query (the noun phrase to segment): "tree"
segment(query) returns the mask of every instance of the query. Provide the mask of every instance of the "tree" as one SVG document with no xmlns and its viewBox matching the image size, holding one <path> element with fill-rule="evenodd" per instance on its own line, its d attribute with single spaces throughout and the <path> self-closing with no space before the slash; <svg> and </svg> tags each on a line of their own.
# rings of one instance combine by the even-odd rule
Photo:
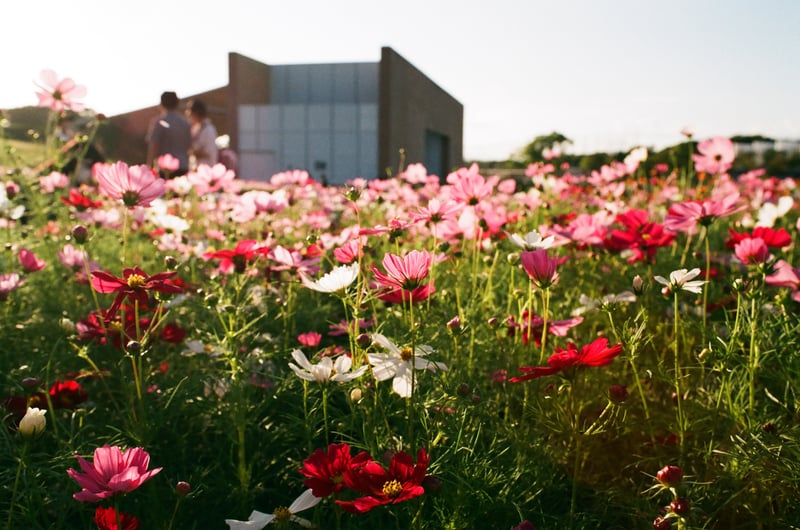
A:
<svg viewBox="0 0 800 530">
<path fill-rule="evenodd" d="M 568 144 L 572 144 L 571 140 L 562 134 L 555 131 L 547 135 L 539 135 L 522 149 L 520 156 L 525 163 L 532 163 L 544 161 L 544 151 L 548 149 L 552 149 L 556 147 L 560 148 Z"/>
</svg>

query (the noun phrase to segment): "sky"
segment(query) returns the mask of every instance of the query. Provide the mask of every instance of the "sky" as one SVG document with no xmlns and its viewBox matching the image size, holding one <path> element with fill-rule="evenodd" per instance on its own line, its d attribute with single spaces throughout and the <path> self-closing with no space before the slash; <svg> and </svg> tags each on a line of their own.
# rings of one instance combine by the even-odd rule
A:
<svg viewBox="0 0 800 530">
<path fill-rule="evenodd" d="M 37 104 L 35 93 L 41 70 L 48 68 L 87 87 L 85 105 L 108 116 L 156 104 L 164 89 L 187 95 L 227 85 L 227 56 L 234 51 L 268 64 L 378 62 L 382 45 L 394 49 L 464 105 L 464 159 L 469 160 L 499 160 L 509 158 L 537 136 L 557 131 L 573 140 L 572 153 L 631 149 L 638 145 L 660 148 L 682 141 L 681 128 L 690 127 L 698 138 L 739 134 L 761 134 L 777 138 L 800 138 L 800 1 L 792 0 L 480 0 L 409 0 L 386 2 L 379 0 L 193 0 L 140 0 L 125 3 L 105 0 L 4 0 L 1 33 L 4 50 L 0 57 L 0 109 Z"/>
</svg>

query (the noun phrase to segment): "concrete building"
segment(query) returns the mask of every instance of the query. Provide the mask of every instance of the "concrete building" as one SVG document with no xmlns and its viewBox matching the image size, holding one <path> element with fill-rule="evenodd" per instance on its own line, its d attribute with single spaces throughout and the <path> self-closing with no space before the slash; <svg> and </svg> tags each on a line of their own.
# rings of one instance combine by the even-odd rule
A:
<svg viewBox="0 0 800 530">
<path fill-rule="evenodd" d="M 315 179 L 338 185 L 355 177 L 373 178 L 395 172 L 401 163 L 424 163 L 431 174 L 443 176 L 462 163 L 463 106 L 391 48 L 383 47 L 380 62 L 323 64 L 269 65 L 236 53 L 229 53 L 229 81 L 227 86 L 200 94 L 182 96 L 184 100 L 191 98 L 203 99 L 220 134 L 228 134 L 240 160 L 240 177 L 265 181 L 274 173 L 290 169 L 306 169 Z M 112 138 L 114 156 L 134 162 L 143 162 L 146 147 L 144 139 L 148 125 L 158 111 L 156 106 L 109 118 L 116 137 Z"/>
</svg>

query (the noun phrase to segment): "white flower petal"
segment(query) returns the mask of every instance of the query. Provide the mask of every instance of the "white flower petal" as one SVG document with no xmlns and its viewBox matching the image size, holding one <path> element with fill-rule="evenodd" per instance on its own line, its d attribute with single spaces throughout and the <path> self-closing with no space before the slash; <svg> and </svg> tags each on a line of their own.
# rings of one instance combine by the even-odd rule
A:
<svg viewBox="0 0 800 530">
<path fill-rule="evenodd" d="M 292 357 L 300 366 L 306 370 L 311 371 L 313 366 L 302 351 L 298 349 L 294 349 L 291 353 Z"/>
<path fill-rule="evenodd" d="M 399 357 L 401 353 L 399 347 L 382 334 L 375 333 L 371 337 L 373 341 L 389 352 Z"/>
<path fill-rule="evenodd" d="M 412 395 L 412 390 L 411 371 L 405 371 L 404 373 L 396 375 L 393 380 L 392 385 L 393 391 L 402 397 L 407 398 Z"/>
<path fill-rule="evenodd" d="M 293 514 L 316 506 L 323 498 L 314 496 L 311 489 L 306 489 L 289 507 L 289 511 Z"/>
<path fill-rule="evenodd" d="M 386 354 L 368 354 L 368 359 L 373 368 L 373 375 L 379 382 L 395 376 L 404 364 L 404 362 L 398 357 Z"/>
<path fill-rule="evenodd" d="M 254 510 L 250 515 L 248 521 L 241 521 L 226 519 L 225 521 L 229 526 L 230 530 L 258 530 L 262 529 L 273 520 L 275 516 L 272 514 L 265 514 Z"/>
</svg>

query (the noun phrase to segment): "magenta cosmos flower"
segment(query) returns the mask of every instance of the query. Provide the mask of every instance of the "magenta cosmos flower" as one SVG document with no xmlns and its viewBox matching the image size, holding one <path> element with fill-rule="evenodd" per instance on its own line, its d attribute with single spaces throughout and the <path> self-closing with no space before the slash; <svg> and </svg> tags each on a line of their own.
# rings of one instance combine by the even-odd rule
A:
<svg viewBox="0 0 800 530">
<path fill-rule="evenodd" d="M 730 139 L 722 137 L 715 137 L 701 142 L 697 146 L 699 153 L 693 156 L 696 171 L 712 174 L 720 174 L 727 171 L 731 168 L 735 155 L 734 145 Z"/>
<path fill-rule="evenodd" d="M 542 289 L 546 289 L 558 282 L 557 266 L 559 262 L 558 259 L 549 257 L 546 250 L 542 249 L 523 252 L 520 255 L 521 265 L 536 286 Z"/>
<path fill-rule="evenodd" d="M 71 110 L 77 112 L 84 110 L 84 105 L 74 99 L 83 98 L 86 94 L 86 87 L 78 85 L 70 78 L 59 79 L 57 74 L 53 70 L 47 69 L 42 71 L 40 75 L 43 85 L 38 85 L 42 90 L 36 93 L 39 100 L 38 107 L 49 107 L 54 112 L 61 112 L 65 110 Z"/>
<path fill-rule="evenodd" d="M 67 474 L 77 482 L 83 489 L 79 492 L 72 495 L 74 499 L 81 502 L 97 502 L 121 493 L 127 493 L 135 490 L 148 480 L 160 472 L 162 468 L 156 468 L 148 471 L 150 456 L 144 449 L 139 447 L 121 451 L 119 447 L 106 445 L 95 450 L 92 464 L 80 456 L 76 456 L 83 473 L 68 468 Z"/>
<path fill-rule="evenodd" d="M 382 262 L 386 273 L 382 272 L 373 265 L 372 270 L 379 285 L 384 288 L 377 296 L 384 301 L 396 303 L 406 300 L 417 302 L 425 300 L 435 291 L 432 280 L 426 284 L 422 282 L 428 277 L 433 260 L 433 255 L 426 251 L 413 250 L 404 257 L 386 253 Z"/>
<path fill-rule="evenodd" d="M 102 167 L 97 174 L 99 188 L 104 194 L 113 199 L 122 201 L 126 207 L 131 208 L 138 206 L 148 207 L 153 200 L 162 196 L 165 191 L 165 182 L 156 175 L 146 165 L 130 166 L 123 162 L 119 161 L 114 164 Z"/>
</svg>

